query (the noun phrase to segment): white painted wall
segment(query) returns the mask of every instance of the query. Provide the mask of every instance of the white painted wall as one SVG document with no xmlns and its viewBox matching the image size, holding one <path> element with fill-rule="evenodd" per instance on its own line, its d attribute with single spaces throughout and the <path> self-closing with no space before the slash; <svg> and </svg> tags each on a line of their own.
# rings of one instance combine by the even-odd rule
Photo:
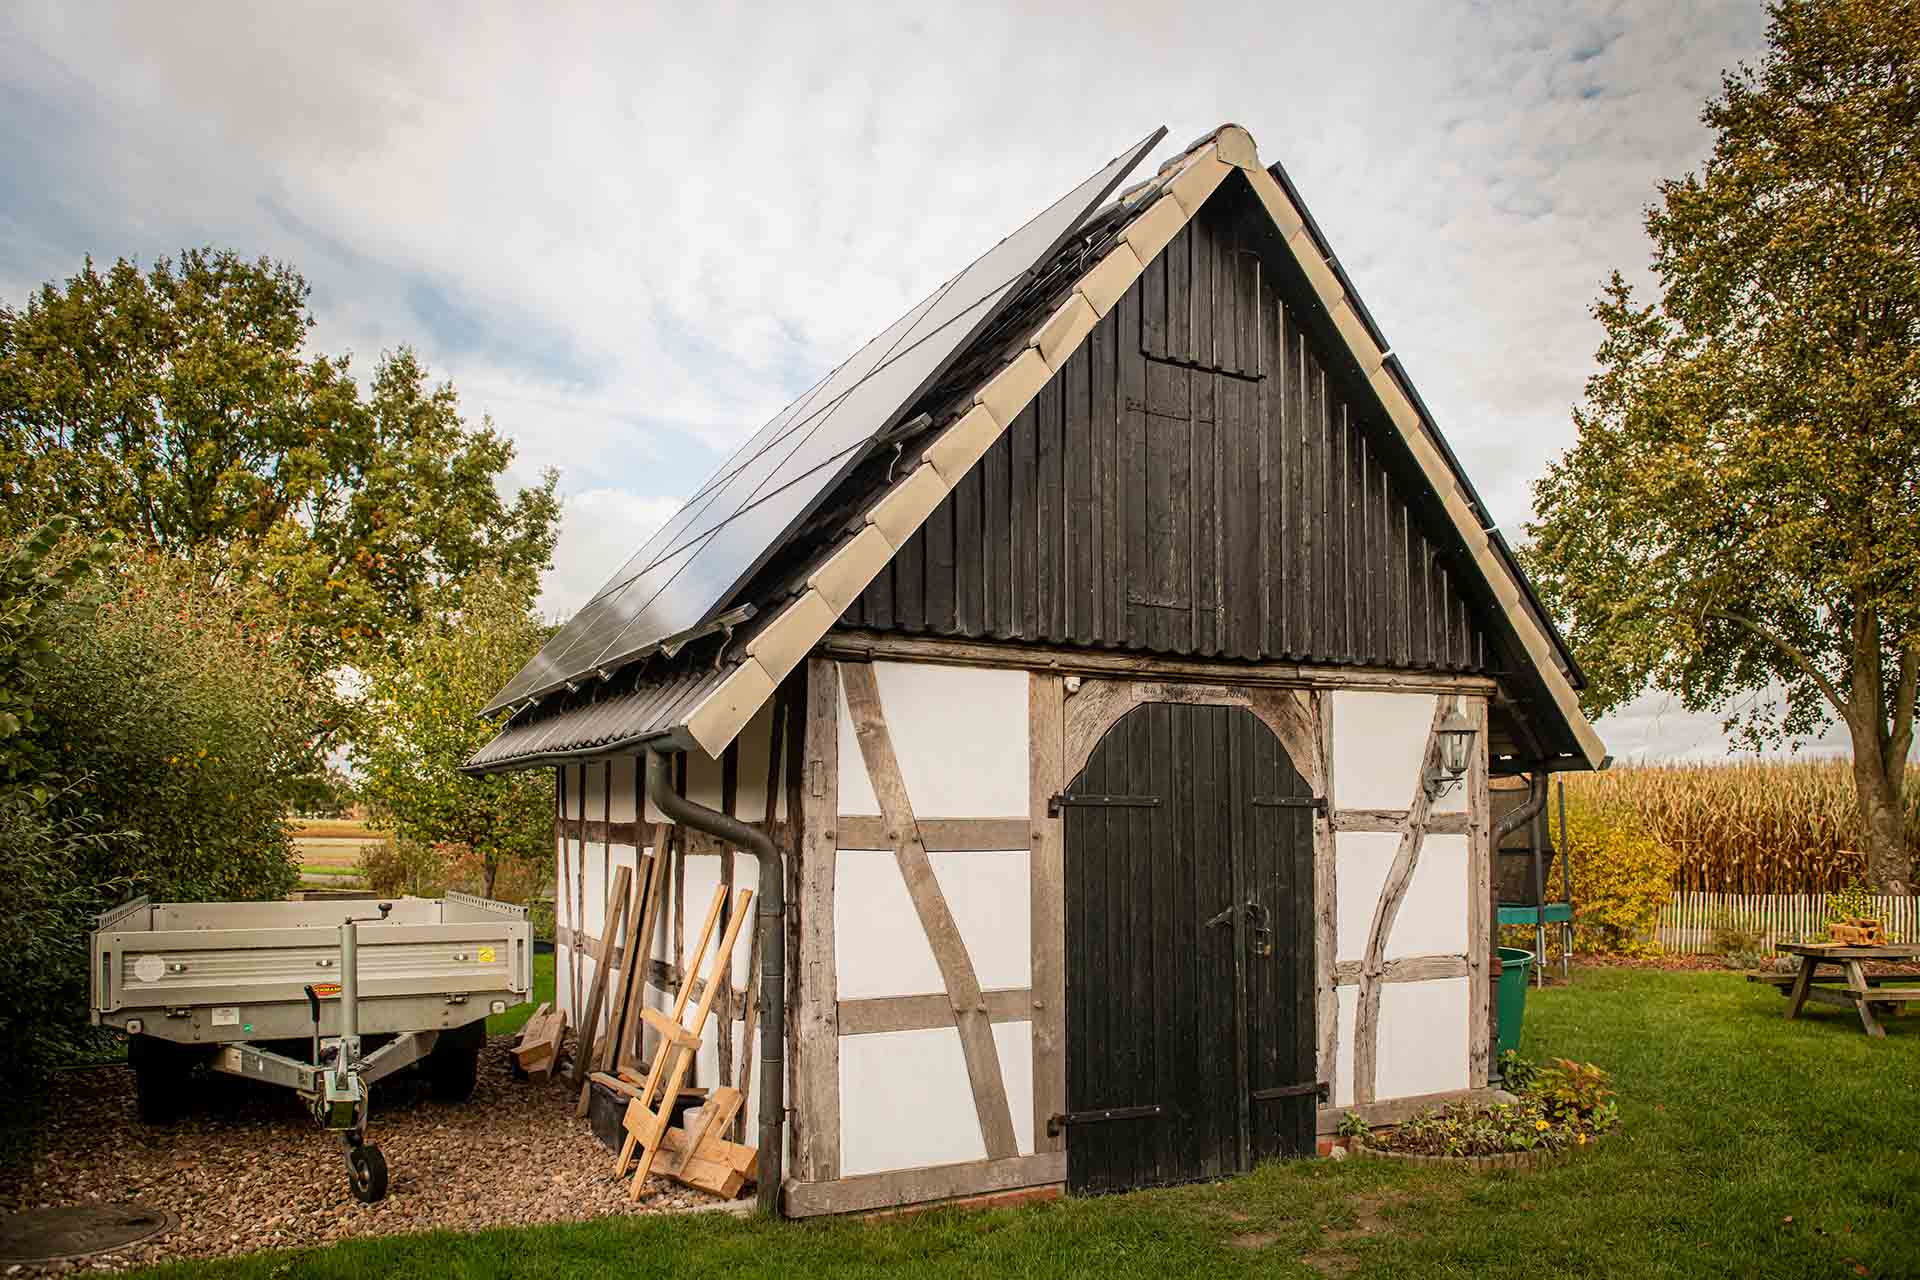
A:
<svg viewBox="0 0 1920 1280">
<path fill-rule="evenodd" d="M 1469 1084 L 1468 1040 L 1470 979 L 1462 978 L 1382 985 L 1379 1053 L 1377 1059 L 1376 1097 L 1382 1099 L 1402 1098 L 1467 1088 Z"/>
<path fill-rule="evenodd" d="M 992 670 L 924 664 L 874 662 L 873 667 L 894 750 L 915 814 L 920 817 L 1023 817 L 1027 816 L 1029 676 L 1024 671 Z M 840 813 L 876 815 L 879 811 L 842 690 L 839 717 Z"/>
<path fill-rule="evenodd" d="M 1438 701 L 1435 695 L 1342 691 L 1331 694 L 1334 808 L 1405 810 L 1420 787 L 1420 765 Z M 1375 1095 L 1380 1101 L 1468 1087 L 1469 982 L 1466 978 L 1382 985 L 1380 1038 Z M 1385 960 L 1427 955 L 1464 955 L 1468 945 L 1470 864 L 1467 836 L 1428 834 L 1384 950 Z M 1401 837 L 1392 832 L 1342 832 L 1335 834 L 1337 961 L 1363 960 L 1376 906 Z M 1338 987 L 1334 1105 L 1353 1105 L 1353 1056 L 1358 985 Z M 1464 783 L 1433 802 L 1433 812 L 1464 812 L 1468 798 Z"/>
<path fill-rule="evenodd" d="M 843 1176 L 984 1159 L 986 1153 L 957 1029 L 946 1028 L 842 1037 L 840 1044 L 842 1136 L 841 1167 Z M 993 1031 L 1020 1153 L 1032 1154 L 1031 1023 L 995 1024 Z"/>
</svg>

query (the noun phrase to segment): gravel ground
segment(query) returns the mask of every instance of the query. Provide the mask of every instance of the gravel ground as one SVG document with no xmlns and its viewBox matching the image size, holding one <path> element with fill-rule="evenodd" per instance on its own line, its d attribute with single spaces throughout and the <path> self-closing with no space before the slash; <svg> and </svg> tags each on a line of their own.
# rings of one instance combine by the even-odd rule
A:
<svg viewBox="0 0 1920 1280">
<path fill-rule="evenodd" d="M 474 1099 L 461 1105 L 437 1103 L 411 1071 L 377 1083 L 369 1133 L 389 1161 L 391 1191 L 381 1203 L 365 1206 L 351 1197 L 338 1138 L 318 1129 L 294 1094 L 211 1073 L 194 1077 L 195 1102 L 187 1118 L 171 1129 L 149 1128 L 134 1113 L 132 1074 L 118 1065 L 63 1074 L 30 1169 L 0 1184 L 0 1211 L 101 1202 L 134 1202 L 175 1212 L 181 1225 L 168 1235 L 113 1253 L 39 1267 L 0 1267 L 5 1276 L 125 1269 L 163 1261 L 317 1245 L 348 1237 L 576 1220 L 613 1214 L 687 1211 L 721 1204 L 706 1194 L 654 1177 L 638 1205 L 627 1200 L 627 1184 L 613 1175 L 614 1158 L 572 1114 L 575 1094 L 559 1084 L 515 1080 L 509 1070 L 510 1036 L 493 1038 L 483 1051 Z"/>
</svg>

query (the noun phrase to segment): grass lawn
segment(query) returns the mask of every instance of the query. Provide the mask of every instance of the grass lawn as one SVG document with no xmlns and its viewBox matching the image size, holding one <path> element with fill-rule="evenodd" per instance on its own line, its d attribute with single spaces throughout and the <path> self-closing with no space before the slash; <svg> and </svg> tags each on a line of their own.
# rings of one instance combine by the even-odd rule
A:
<svg viewBox="0 0 1920 1280">
<path fill-rule="evenodd" d="M 1920 1018 L 1895 1019 L 1887 1040 L 1870 1041 L 1839 1011 L 1785 1023 L 1779 996 L 1727 974 L 1591 969 L 1577 972 L 1573 988 L 1530 993 L 1525 1053 L 1594 1060 L 1614 1072 L 1626 1126 L 1591 1153 L 1535 1173 L 1474 1174 L 1361 1160 L 1285 1162 L 1228 1182 L 1116 1197 L 882 1220 L 770 1224 L 713 1216 L 592 1221 L 569 1226 L 365 1240 L 302 1253 L 262 1255 L 205 1266 L 192 1273 L 233 1278 L 507 1276 L 541 1277 L 709 1275 L 1172 1276 L 1506 1277 L 1587 1276 L 1843 1277 L 1920 1275 Z"/>
</svg>

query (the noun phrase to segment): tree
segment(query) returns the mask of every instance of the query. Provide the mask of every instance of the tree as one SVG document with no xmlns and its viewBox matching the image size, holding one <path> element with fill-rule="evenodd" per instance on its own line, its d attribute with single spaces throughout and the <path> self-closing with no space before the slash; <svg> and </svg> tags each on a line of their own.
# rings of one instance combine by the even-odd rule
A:
<svg viewBox="0 0 1920 1280">
<path fill-rule="evenodd" d="M 1677 695 L 1690 710 L 1716 709 L 1749 746 L 1841 722 L 1850 734 L 1860 824 L 1870 882 L 1891 893 L 1913 886 L 1900 818 L 1920 670 L 1920 6 L 1909 0 L 1781 0 L 1770 7 L 1769 50 L 1762 65 L 1729 73 L 1702 116 L 1718 135 L 1704 172 L 1665 182 L 1646 216 L 1660 298 L 1643 306 L 1617 271 L 1593 311 L 1606 330 L 1576 421 L 1578 441 L 1536 484 L 1530 567 L 1590 675 L 1589 709 L 1603 713 L 1650 685 Z"/>
<path fill-rule="evenodd" d="M 377 820 L 391 825 L 398 840 L 419 845 L 462 845 L 482 867 L 483 893 L 492 896 L 503 867 L 543 868 L 552 858 L 553 782 L 546 769 L 476 777 L 461 774 L 460 767 L 496 729 L 478 713 L 539 649 L 553 631 L 533 614 L 531 595 L 519 581 L 483 574 L 469 586 L 458 609 L 435 614 L 368 670 L 361 704 L 365 724 L 354 736 L 353 752 L 363 795 Z"/>
<path fill-rule="evenodd" d="M 86 533 L 114 533 L 191 562 L 215 583 L 259 577 L 295 610 L 318 669 L 353 659 L 438 609 L 457 607 L 461 585 L 481 568 L 531 586 L 550 561 L 558 515 L 554 475 L 506 500 L 495 483 L 513 458 L 513 446 L 485 421 L 476 429 L 463 420 L 451 385 L 430 386 L 427 371 L 409 349 L 382 356 L 363 395 L 345 359 L 307 353 L 309 285 L 291 266 L 202 248 L 142 271 L 124 258 L 102 274 L 90 260 L 61 287 L 46 284 L 18 310 L 0 305 L 0 533 L 17 533 L 55 516 L 72 517 Z"/>
</svg>

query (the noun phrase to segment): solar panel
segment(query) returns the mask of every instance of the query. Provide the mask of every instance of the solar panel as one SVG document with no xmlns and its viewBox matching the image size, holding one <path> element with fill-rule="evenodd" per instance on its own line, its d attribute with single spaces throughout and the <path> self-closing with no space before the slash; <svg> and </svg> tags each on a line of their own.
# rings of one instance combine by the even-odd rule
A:
<svg viewBox="0 0 1920 1280">
<path fill-rule="evenodd" d="M 707 624 L 885 431 L 900 418 L 1119 184 L 1165 133 L 1158 129 L 1074 188 L 924 299 L 757 431 L 543 648 L 486 709 L 491 713 L 601 670 L 609 670 L 666 639 Z"/>
</svg>

